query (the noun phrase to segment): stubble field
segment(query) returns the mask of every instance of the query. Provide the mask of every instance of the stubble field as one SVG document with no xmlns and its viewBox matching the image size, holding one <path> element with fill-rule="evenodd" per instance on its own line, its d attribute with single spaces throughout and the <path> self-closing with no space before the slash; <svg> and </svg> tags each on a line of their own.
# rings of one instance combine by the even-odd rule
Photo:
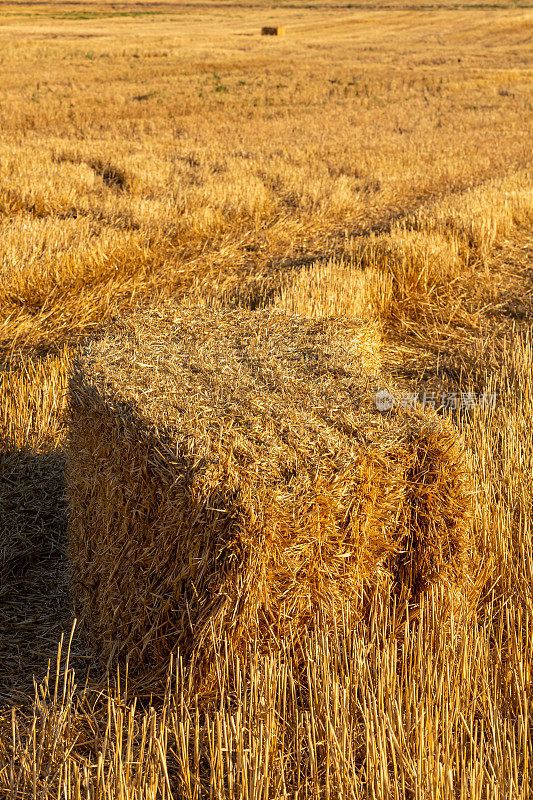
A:
<svg viewBox="0 0 533 800">
<path fill-rule="evenodd" d="M 528 799 L 533 788 L 533 533 L 532 529 L 533 411 L 533 299 L 531 146 L 533 13 L 525 4 L 307 3 L 287 4 L 103 2 L 2 3 L 0 15 L 0 793 L 9 798 L 233 798 Z M 179 656 L 171 666 L 165 694 L 151 699 L 125 685 L 124 674 L 103 674 L 78 636 L 67 585 L 64 483 L 67 385 L 73 352 L 112 318 L 148 305 L 278 308 L 306 317 L 348 316 L 376 322 L 383 329 L 383 384 L 392 381 L 404 398 L 432 398 L 462 434 L 474 482 L 475 567 L 471 580 L 472 609 L 441 625 L 438 594 L 412 612 L 377 597 L 368 623 L 343 619 L 337 637 L 303 636 L 304 664 L 293 665 L 290 653 L 253 654 L 243 667 L 219 645 L 216 701 L 196 697 Z M 286 24 L 286 37 L 260 37 L 261 25 Z"/>
</svg>

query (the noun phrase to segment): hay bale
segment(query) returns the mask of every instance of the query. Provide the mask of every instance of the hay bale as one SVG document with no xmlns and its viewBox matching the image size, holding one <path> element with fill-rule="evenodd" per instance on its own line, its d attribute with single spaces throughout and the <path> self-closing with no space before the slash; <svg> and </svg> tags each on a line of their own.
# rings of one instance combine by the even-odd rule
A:
<svg viewBox="0 0 533 800">
<path fill-rule="evenodd" d="M 264 26 L 261 30 L 261 35 L 278 36 L 285 36 L 286 32 L 285 26 Z"/>
<path fill-rule="evenodd" d="M 307 320 L 274 311 L 184 309 L 139 314 L 88 346 L 77 362 L 70 386 L 70 446 L 67 470 L 70 557 L 73 565 L 73 588 L 82 625 L 99 654 L 110 661 L 128 654 L 131 666 L 162 664 L 177 645 L 183 653 L 208 653 L 211 638 L 226 636 L 238 651 L 254 640 L 271 645 L 295 634 L 320 614 L 324 627 L 334 626 L 342 606 L 360 609 L 375 586 L 391 586 L 397 574 L 417 592 L 440 580 L 460 580 L 467 551 L 469 522 L 463 460 L 457 434 L 435 418 L 377 413 L 374 401 L 376 383 L 366 372 L 360 344 L 373 328 L 356 321 Z"/>
</svg>

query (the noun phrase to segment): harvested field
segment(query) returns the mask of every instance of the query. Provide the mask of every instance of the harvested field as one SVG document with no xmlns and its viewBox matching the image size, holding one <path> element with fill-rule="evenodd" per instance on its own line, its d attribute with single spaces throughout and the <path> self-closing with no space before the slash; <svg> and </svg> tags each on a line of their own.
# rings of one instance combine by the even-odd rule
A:
<svg viewBox="0 0 533 800">
<path fill-rule="evenodd" d="M 375 325 L 324 320 L 315 322 L 274 312 L 210 312 L 202 307 L 164 315 L 149 313 L 135 318 L 88 347 L 75 369 L 70 395 L 70 443 L 67 472 L 70 513 L 69 542 L 79 614 L 97 653 L 107 659 L 128 655 L 131 665 L 164 665 L 177 646 L 183 655 L 208 648 L 214 634 L 242 652 L 253 642 L 282 646 L 320 618 L 323 631 L 335 629 L 346 605 L 353 613 L 367 607 L 374 588 L 404 590 L 414 599 L 438 582 L 459 592 L 467 577 L 470 524 L 469 478 L 458 435 L 444 422 L 419 414 L 382 415 L 375 409 L 376 382 L 366 375 L 366 352 L 375 340 Z"/>
<path fill-rule="evenodd" d="M 533 190 L 531 178 L 531 9 L 523 2 L 359 3 L 173 2 L 78 0 L 0 3 L 0 795 L 11 800 L 348 800 L 530 800 L 533 793 L 533 490 L 533 348 Z M 172 535 L 179 524 L 205 556 L 205 570 Z M 78 581 L 73 586 L 67 532 L 67 476 L 73 509 L 70 534 Z M 75 393 L 70 451 L 66 418 L 69 381 Z M 236 338 L 252 327 L 276 332 L 272 340 Z M 171 318 L 191 335 L 178 343 L 166 331 Z M 261 27 L 288 26 L 284 37 L 261 36 Z M 163 370 L 180 351 L 178 379 Z M 366 508 L 349 505 L 364 493 Z"/>
</svg>

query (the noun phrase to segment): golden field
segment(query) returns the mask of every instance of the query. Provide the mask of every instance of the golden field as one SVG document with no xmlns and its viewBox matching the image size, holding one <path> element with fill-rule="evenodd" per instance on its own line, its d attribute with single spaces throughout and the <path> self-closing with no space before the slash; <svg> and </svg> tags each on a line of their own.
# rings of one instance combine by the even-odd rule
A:
<svg viewBox="0 0 533 800">
<path fill-rule="evenodd" d="M 158 798 L 287 798 L 525 800 L 533 794 L 533 532 L 532 528 L 533 410 L 533 264 L 531 156 L 533 12 L 523 3 L 389 3 L 214 3 L 133 2 L 1 3 L 0 16 L 0 795 L 11 798 L 154 800 Z M 380 328 L 382 380 L 402 392 L 458 398 L 446 415 L 462 436 L 472 474 L 476 559 L 470 586 L 475 607 L 441 625 L 442 598 L 437 591 L 410 613 L 402 597 L 388 604 L 377 595 L 366 625 L 346 614 L 335 635 L 301 634 L 301 660 L 296 667 L 289 652 L 249 653 L 245 667 L 218 641 L 216 701 L 197 697 L 188 668 L 177 655 L 170 667 L 164 697 L 146 697 L 117 670 L 104 675 L 79 639 L 67 586 L 65 482 L 66 398 L 74 351 L 114 317 L 149 305 L 167 307 L 176 302 L 186 307 L 277 309 L 307 317 L 355 317 Z M 260 36 L 263 26 L 286 25 L 284 38 Z"/>
</svg>

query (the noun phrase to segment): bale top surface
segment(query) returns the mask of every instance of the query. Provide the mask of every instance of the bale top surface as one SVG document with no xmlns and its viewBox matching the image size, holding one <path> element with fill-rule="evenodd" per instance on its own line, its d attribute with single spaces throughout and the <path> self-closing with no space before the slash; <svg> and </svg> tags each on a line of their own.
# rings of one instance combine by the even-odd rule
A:
<svg viewBox="0 0 533 800">
<path fill-rule="evenodd" d="M 82 358 L 84 381 L 96 387 L 108 400 L 130 408 L 161 435 L 165 429 L 173 435 L 187 436 L 187 430 L 197 437 L 202 426 L 240 428 L 251 434 L 252 419 L 268 430 L 268 422 L 290 422 L 295 432 L 299 424 L 307 427 L 311 418 L 329 420 L 339 409 L 371 417 L 377 417 L 373 400 L 377 382 L 366 373 L 365 355 L 376 346 L 376 330 L 374 325 L 351 320 L 308 320 L 275 311 L 242 311 L 218 312 L 205 308 L 141 313 L 114 327 L 86 349 Z"/>
</svg>

